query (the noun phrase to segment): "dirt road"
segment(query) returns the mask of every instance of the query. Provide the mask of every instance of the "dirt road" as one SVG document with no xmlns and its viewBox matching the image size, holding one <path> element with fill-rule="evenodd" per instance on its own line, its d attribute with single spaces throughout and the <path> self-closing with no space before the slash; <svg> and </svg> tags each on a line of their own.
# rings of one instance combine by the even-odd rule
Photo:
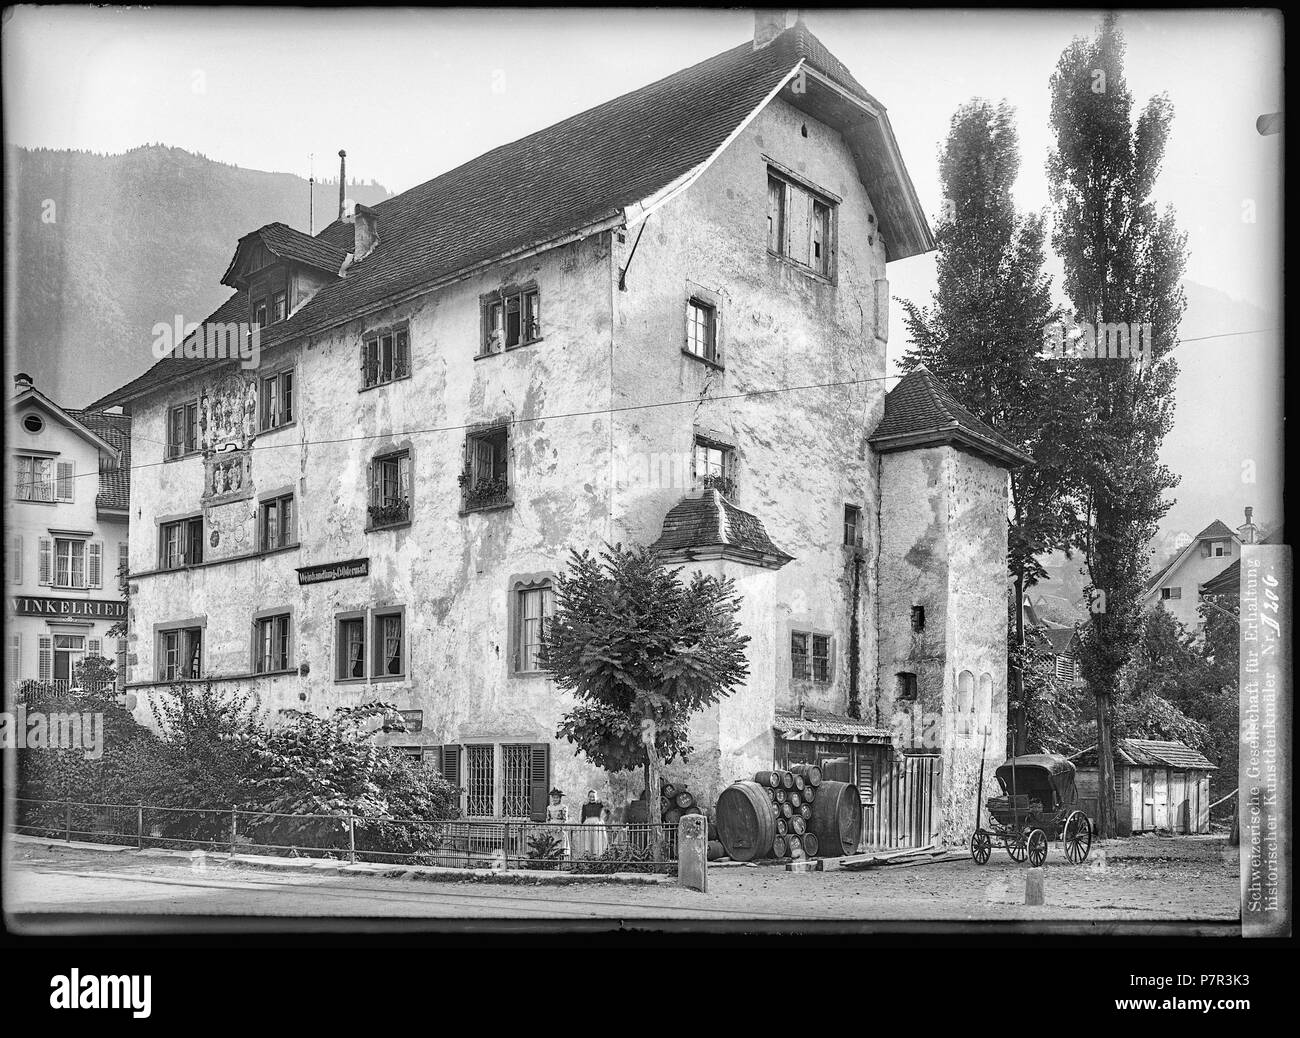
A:
<svg viewBox="0 0 1300 1038">
<path fill-rule="evenodd" d="M 37 925 L 43 916 L 85 914 L 139 920 L 140 916 L 343 917 L 511 921 L 576 920 L 686 920 L 730 924 L 744 920 L 835 923 L 897 921 L 1066 921 L 1072 923 L 1208 921 L 1228 922 L 1239 918 L 1237 850 L 1218 837 L 1141 837 L 1098 845 L 1084 866 L 1069 866 L 1054 846 L 1046 867 L 1046 906 L 1024 906 L 1024 869 L 999 852 L 983 867 L 966 859 L 914 867 L 890 867 L 866 872 L 788 873 L 778 866 L 711 868 L 707 895 L 671 886 L 582 885 L 546 887 L 259 871 L 232 865 L 219 855 L 209 857 L 202 871 L 174 858 L 26 844 L 12 846 L 5 888 L 5 909 L 13 922 Z"/>
</svg>

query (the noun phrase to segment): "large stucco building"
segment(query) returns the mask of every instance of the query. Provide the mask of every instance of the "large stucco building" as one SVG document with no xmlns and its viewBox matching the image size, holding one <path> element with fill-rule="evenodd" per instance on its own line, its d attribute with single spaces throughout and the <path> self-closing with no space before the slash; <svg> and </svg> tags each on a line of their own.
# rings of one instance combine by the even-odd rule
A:
<svg viewBox="0 0 1300 1038">
<path fill-rule="evenodd" d="M 639 790 L 639 775 L 606 776 L 554 739 L 558 719 L 571 703 L 535 661 L 540 629 L 569 550 L 617 542 L 654 544 L 669 560 L 735 578 L 750 646 L 748 685 L 693 724 L 694 757 L 667 768 L 710 803 L 724 784 L 778 761 L 847 756 L 873 812 L 876 788 L 904 754 L 930 762 L 909 772 L 939 810 L 956 776 L 975 772 L 986 726 L 994 749 L 1005 743 L 1006 468 L 1027 460 L 958 405 L 924 370 L 885 393 L 889 263 L 934 247 L 884 109 L 804 27 L 761 14 L 753 41 L 482 156 L 388 201 L 348 213 L 314 238 L 276 223 L 244 236 L 223 279 L 233 293 L 208 322 L 260 324 L 258 367 L 174 355 L 98 403 L 130 409 L 138 457 L 162 463 L 136 471 L 131 514 L 130 684 L 142 697 L 176 679 L 201 677 L 258 690 L 267 708 L 319 711 L 382 697 L 408 712 L 410 732 L 386 738 L 428 758 L 462 786 L 469 816 L 535 815 L 552 783 L 576 794 L 593 785 L 615 806 Z"/>
</svg>

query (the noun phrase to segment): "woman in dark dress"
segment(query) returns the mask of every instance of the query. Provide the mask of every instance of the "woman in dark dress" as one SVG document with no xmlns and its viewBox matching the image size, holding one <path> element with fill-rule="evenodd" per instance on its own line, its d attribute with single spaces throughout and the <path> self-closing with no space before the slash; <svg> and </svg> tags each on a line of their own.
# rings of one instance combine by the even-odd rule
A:
<svg viewBox="0 0 1300 1038">
<path fill-rule="evenodd" d="M 606 851 L 609 845 L 609 839 L 606 827 L 608 813 L 595 790 L 590 789 L 587 800 L 582 806 L 580 816 L 582 827 L 574 833 L 574 858 L 598 857 Z"/>
</svg>

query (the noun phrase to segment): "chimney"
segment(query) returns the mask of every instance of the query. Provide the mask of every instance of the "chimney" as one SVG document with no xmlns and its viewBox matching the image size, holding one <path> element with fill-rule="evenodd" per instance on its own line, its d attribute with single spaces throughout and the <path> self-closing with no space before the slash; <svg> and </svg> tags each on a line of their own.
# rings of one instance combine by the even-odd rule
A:
<svg viewBox="0 0 1300 1038">
<path fill-rule="evenodd" d="M 340 160 L 339 194 L 338 219 L 344 219 L 345 201 L 346 167 L 346 151 L 342 149 L 338 152 Z"/>
<path fill-rule="evenodd" d="M 755 9 L 755 23 L 753 43 L 753 49 L 758 50 L 768 45 L 787 28 L 788 16 L 789 11 L 782 9 Z"/>
<path fill-rule="evenodd" d="M 1246 523 L 1238 529 L 1241 541 L 1247 544 L 1252 544 L 1256 543 L 1257 528 L 1253 522 L 1253 507 L 1247 505 L 1244 510 Z"/>
<path fill-rule="evenodd" d="M 354 238 L 353 263 L 359 263 L 377 247 L 380 242 L 377 215 L 373 209 L 360 203 L 356 203 L 353 210 Z"/>
<path fill-rule="evenodd" d="M 24 372 L 19 372 L 14 375 L 15 388 L 17 392 L 21 392 L 33 387 L 33 380 L 31 376 Z"/>
</svg>

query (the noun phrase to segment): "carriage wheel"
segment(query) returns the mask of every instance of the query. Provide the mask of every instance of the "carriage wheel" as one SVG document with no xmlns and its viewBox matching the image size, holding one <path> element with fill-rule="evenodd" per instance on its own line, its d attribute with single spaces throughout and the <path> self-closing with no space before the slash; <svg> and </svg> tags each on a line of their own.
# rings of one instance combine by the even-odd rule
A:
<svg viewBox="0 0 1300 1038">
<path fill-rule="evenodd" d="M 1085 860 L 1090 850 L 1091 838 L 1091 828 L 1086 815 L 1081 811 L 1073 811 L 1068 818 L 1064 828 L 1063 837 L 1066 859 L 1072 864 L 1080 864 Z"/>
<path fill-rule="evenodd" d="M 1045 862 L 1048 851 L 1048 843 L 1046 835 L 1041 829 L 1035 829 L 1029 833 L 1027 844 L 1027 851 L 1029 864 L 1034 867 L 1041 867 Z"/>
<path fill-rule="evenodd" d="M 989 834 L 981 830 L 977 830 L 971 838 L 970 849 L 972 858 L 977 865 L 982 865 L 988 862 L 991 854 L 991 840 Z"/>
<path fill-rule="evenodd" d="M 1024 832 L 1007 836 L 1005 845 L 1009 856 L 1017 863 L 1021 863 L 1025 861 L 1027 852 L 1026 839 Z"/>
</svg>

